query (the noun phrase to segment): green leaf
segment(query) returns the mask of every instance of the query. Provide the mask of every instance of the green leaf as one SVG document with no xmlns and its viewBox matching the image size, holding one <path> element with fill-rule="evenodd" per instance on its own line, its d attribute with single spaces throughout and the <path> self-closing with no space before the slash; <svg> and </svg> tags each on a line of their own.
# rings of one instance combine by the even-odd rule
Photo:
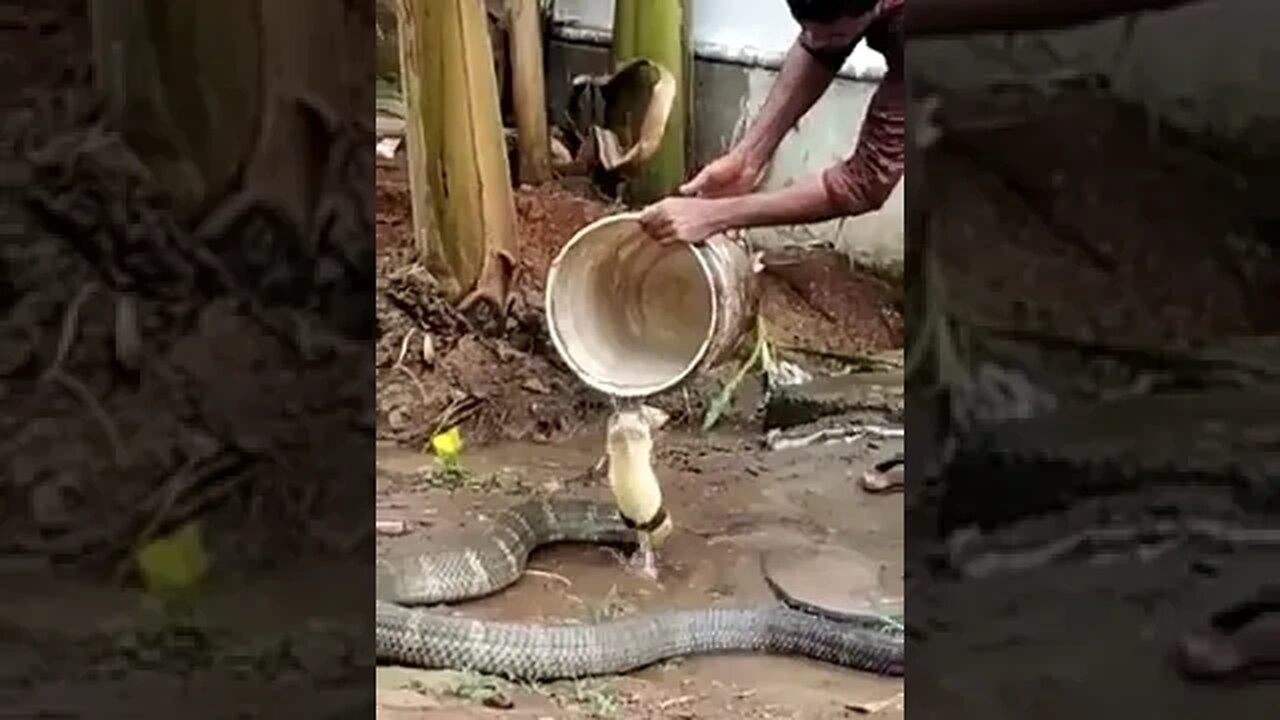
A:
<svg viewBox="0 0 1280 720">
<path fill-rule="evenodd" d="M 708 406 L 702 426 L 703 433 L 713 428 L 730 405 L 737 389 L 753 368 L 764 367 L 765 358 L 773 356 L 769 348 L 763 321 L 757 322 L 756 342 L 750 355 L 734 375 L 721 389 L 717 395 Z"/>
</svg>

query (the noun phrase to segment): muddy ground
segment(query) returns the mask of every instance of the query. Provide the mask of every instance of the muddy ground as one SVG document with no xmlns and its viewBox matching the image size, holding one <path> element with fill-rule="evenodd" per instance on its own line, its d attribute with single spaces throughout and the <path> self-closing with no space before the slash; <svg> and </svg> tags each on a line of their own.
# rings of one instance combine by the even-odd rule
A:
<svg viewBox="0 0 1280 720">
<path fill-rule="evenodd" d="M 859 491 L 856 479 L 872 458 L 896 448 L 840 444 L 775 452 L 762 449 L 758 439 L 734 433 L 705 436 L 673 432 L 660 438 L 656 467 L 678 528 L 661 554 L 660 585 L 626 572 L 615 555 L 600 547 L 559 547 L 535 553 L 528 576 L 497 596 L 459 606 L 466 614 L 504 620 L 594 619 L 647 609 L 753 604 L 771 600 L 759 568 L 762 553 L 779 562 L 810 560 L 817 553 L 827 559 L 787 576 L 791 588 L 823 588 L 858 604 L 879 603 L 889 607 L 902 596 L 903 507 L 900 495 L 874 496 Z M 524 688 L 464 675 L 386 667 L 378 668 L 380 717 L 409 720 L 430 709 L 440 717 L 491 718 L 490 704 L 512 705 L 504 716 L 516 718 L 803 718 L 807 720 L 853 717 L 858 705 L 893 699 L 903 688 L 901 680 L 884 679 L 803 659 L 743 656 L 716 656 L 681 660 L 620 677 Z M 407 534 L 382 537 L 381 552 L 408 553 L 431 547 L 434 540 L 482 521 L 484 513 L 529 495 L 556 492 L 608 499 L 604 481 L 580 477 L 599 458 L 600 442 L 596 433 L 554 443 L 509 443 L 477 451 L 466 458 L 467 475 L 448 487 L 408 479 L 379 481 L 379 520 L 404 522 Z M 380 450 L 379 466 L 403 476 L 433 465 L 431 458 L 393 448 Z M 892 702 L 879 717 L 902 717 L 902 709 Z"/>
<path fill-rule="evenodd" d="M 435 467 L 433 458 L 418 453 L 433 432 L 456 424 L 463 432 L 465 478 L 379 481 L 379 520 L 405 532 L 380 538 L 380 552 L 411 553 L 482 519 L 483 514 L 534 494 L 561 492 L 608 499 L 604 480 L 585 472 L 601 458 L 607 402 L 568 374 L 549 345 L 541 315 L 543 278 L 558 248 L 588 222 L 617 210 L 571 182 L 517 189 L 521 267 L 512 315 L 501 329 L 458 313 L 441 301 L 427 273 L 413 264 L 408 239 L 407 189 L 402 165 L 385 163 L 379 170 L 379 466 L 407 475 Z M 824 547 L 843 554 L 834 562 L 855 602 L 901 596 L 902 512 L 900 498 L 866 496 L 857 489 L 856 474 L 893 449 L 840 446 L 772 453 L 761 447 L 758 383 L 748 383 L 719 434 L 704 438 L 691 432 L 730 366 L 653 401 L 671 413 L 669 432 L 659 442 L 657 468 L 679 528 L 662 555 L 661 586 L 627 574 L 615 555 L 602 548 L 552 548 L 535 554 L 530 574 L 507 592 L 463 606 L 467 613 L 502 619 L 584 619 L 640 610 L 769 600 L 759 565 L 761 551 L 810 553 Z M 695 718 L 834 718 L 851 716 L 859 703 L 892 700 L 902 684 L 799 659 L 716 656 L 673 662 L 628 676 L 526 688 L 470 675 L 379 667 L 379 714 L 389 718 L 488 717 L 500 706 L 508 717 Z M 832 253 L 796 257 L 781 252 L 767 258 L 762 311 L 780 353 L 818 372 L 863 363 L 873 356 L 894 355 L 902 340 L 901 295 L 895 280 L 850 267 L 847 259 Z M 816 568 L 795 585 L 828 584 Z M 884 716 L 901 716 L 892 701 Z"/>
</svg>

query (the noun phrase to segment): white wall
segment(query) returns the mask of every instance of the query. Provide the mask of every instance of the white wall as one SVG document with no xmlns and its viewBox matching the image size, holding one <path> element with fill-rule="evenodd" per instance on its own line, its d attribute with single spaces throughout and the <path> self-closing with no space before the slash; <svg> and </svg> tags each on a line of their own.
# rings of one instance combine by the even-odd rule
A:
<svg viewBox="0 0 1280 720">
<path fill-rule="evenodd" d="M 776 154 L 764 186 L 767 190 L 783 187 L 798 179 L 810 177 L 843 160 L 853 151 L 860 125 L 875 85 L 868 82 L 838 79 L 785 139 Z M 832 242 L 855 261 L 877 265 L 901 263 L 903 256 L 903 182 L 898 185 L 881 211 L 859 217 L 806 226 L 750 231 L 752 240 L 762 245 Z M 736 112 L 736 126 L 730 128 L 726 122 L 712 122 L 710 127 L 698 127 L 695 131 L 699 146 L 694 158 L 705 162 L 727 149 L 761 108 L 777 76 L 772 70 L 747 69 L 747 89 Z M 711 108 L 703 112 L 695 105 L 696 118 L 705 125 L 716 117 L 717 109 Z M 718 102 L 714 94 L 708 93 L 699 100 L 708 106 Z"/>
<path fill-rule="evenodd" d="M 784 141 L 777 154 L 764 188 L 778 188 L 820 172 L 851 153 L 872 91 L 884 68 L 883 57 L 862 45 L 857 48 L 833 86 Z M 702 61 L 696 67 L 694 162 L 701 166 L 729 148 L 761 108 L 777 74 L 772 69 Z M 779 61 L 800 31 L 783 0 L 693 0 L 693 35 L 696 49 L 720 48 L 735 51 L 747 50 L 751 56 Z M 831 241 L 855 260 L 879 265 L 900 263 L 903 255 L 903 193 L 900 185 L 883 210 L 863 217 L 809 226 L 751 231 L 752 240 L 762 245 Z M 612 28 L 613 0 L 556 0 L 556 21 L 607 32 Z M 586 58 L 561 55 L 561 60 L 578 66 L 573 72 L 587 72 L 581 65 Z"/>
<path fill-rule="evenodd" d="M 753 50 L 754 54 L 779 58 L 786 53 L 799 31 L 799 27 L 792 17 L 784 0 L 691 0 L 692 34 L 695 48 L 716 47 L 737 50 Z M 611 30 L 614 7 L 614 0 L 555 0 L 555 20 L 601 30 Z M 881 56 L 864 45 L 859 46 L 846 64 L 845 71 L 858 77 L 881 74 L 885 68 Z"/>
<path fill-rule="evenodd" d="M 962 84 L 970 79 L 1021 72 L 1041 72 L 1057 64 L 1054 55 L 1079 70 L 1111 74 L 1118 92 L 1146 103 L 1171 120 L 1187 126 L 1236 134 L 1260 119 L 1280 116 L 1280 85 L 1269 78 L 1280 66 L 1280 44 L 1274 37 L 1280 30 L 1280 2 L 1246 2 L 1242 0 L 1205 0 L 1176 10 L 1149 14 L 1138 18 L 1129 47 L 1125 49 L 1125 21 L 1118 20 L 1076 30 L 1021 39 L 1006 53 L 1001 38 L 991 37 L 959 41 L 912 42 L 911 69 L 943 84 Z M 693 30 L 695 45 L 754 49 L 764 55 L 782 55 L 799 30 L 783 0 L 692 0 Z M 611 28 L 614 0 L 555 0 L 557 20 L 604 30 Z M 861 45 L 844 69 L 857 76 L 884 71 L 880 56 Z M 1054 49 L 1052 54 L 1043 51 L 1044 44 Z"/>
<path fill-rule="evenodd" d="M 1108 74 L 1118 94 L 1142 102 L 1163 117 L 1190 130 L 1207 130 L 1235 136 L 1262 122 L 1280 117 L 1280 85 L 1271 78 L 1280 66 L 1280 44 L 1275 37 L 1280 28 L 1280 3 L 1236 0 L 1205 0 L 1176 10 L 1145 15 L 1137 20 L 1127 44 L 1123 19 L 1075 30 L 1020 39 L 1008 53 L 1001 49 L 1001 38 L 913 42 L 908 53 L 910 70 L 944 86 L 959 87 L 995 74 L 1034 74 L 1056 66 L 1055 55 L 1075 69 Z"/>
</svg>

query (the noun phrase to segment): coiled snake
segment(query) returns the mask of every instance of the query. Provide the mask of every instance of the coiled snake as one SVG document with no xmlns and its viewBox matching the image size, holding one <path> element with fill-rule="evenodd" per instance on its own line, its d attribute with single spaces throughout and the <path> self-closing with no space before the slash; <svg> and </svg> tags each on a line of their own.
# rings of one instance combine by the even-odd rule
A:
<svg viewBox="0 0 1280 720">
<path fill-rule="evenodd" d="M 626 672 L 674 657 L 705 653 L 747 651 L 801 655 L 869 672 L 898 675 L 904 670 L 902 632 L 874 616 L 828 617 L 779 603 L 751 608 L 715 608 L 647 613 L 590 624 L 541 624 L 498 622 L 451 616 L 412 606 L 453 602 L 492 594 L 516 582 L 523 575 L 529 554 L 538 546 L 559 542 L 630 544 L 636 539 L 611 504 L 579 499 L 558 498 L 524 501 L 498 513 L 487 530 L 461 537 L 457 543 L 425 554 L 381 560 L 378 566 L 375 640 L 378 660 L 422 667 L 464 669 L 525 680 L 573 678 Z"/>
</svg>

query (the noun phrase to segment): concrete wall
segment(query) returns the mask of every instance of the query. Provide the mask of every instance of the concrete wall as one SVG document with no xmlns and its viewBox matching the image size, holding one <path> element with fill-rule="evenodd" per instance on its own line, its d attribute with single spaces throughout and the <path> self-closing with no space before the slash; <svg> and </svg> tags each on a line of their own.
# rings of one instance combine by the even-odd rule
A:
<svg viewBox="0 0 1280 720">
<path fill-rule="evenodd" d="M 1269 77 L 1280 64 L 1280 44 L 1275 41 L 1276 28 L 1280 28 L 1280 3 L 1209 0 L 1174 10 L 1141 16 L 1127 29 L 1125 20 L 1110 21 L 1086 28 L 1022 38 L 1006 51 L 1001 38 L 913 42 L 907 55 L 911 71 L 944 86 L 962 87 L 976 79 L 998 75 L 1034 75 L 1064 65 L 1086 72 L 1102 72 L 1111 77 L 1114 89 L 1121 95 L 1144 103 L 1154 112 L 1191 131 L 1209 131 L 1231 137 L 1273 129 L 1280 114 L 1280 87 Z"/>
<path fill-rule="evenodd" d="M 695 68 L 693 156 L 698 167 L 727 150 L 760 109 L 776 76 L 775 67 L 799 31 L 782 0 L 760 0 L 748 3 L 737 0 L 695 0 L 693 34 L 699 57 Z M 857 49 L 832 87 L 781 145 L 764 187 L 775 188 L 817 173 L 851 153 L 876 79 L 884 72 L 882 57 L 863 46 Z M 752 240 L 762 245 L 822 242 L 833 242 L 853 259 L 877 265 L 900 263 L 903 255 L 902 190 L 900 185 L 882 211 L 858 218 L 810 226 L 751 231 Z M 570 77 L 607 71 L 607 48 L 557 39 L 548 44 L 548 92 L 553 105 L 564 106 Z M 556 0 L 556 21 L 580 32 L 560 31 L 561 37 L 609 33 L 614 3 L 608 0 Z M 736 57 L 740 62 L 706 59 L 710 57 Z"/>
<path fill-rule="evenodd" d="M 720 50 L 757 56 L 764 59 L 779 59 L 789 48 L 799 29 L 783 0 L 688 0 L 691 4 L 693 45 L 705 54 Z M 558 24 L 606 31 L 611 28 L 614 9 L 614 0 L 554 0 L 554 19 Z M 856 49 L 844 68 L 847 74 L 857 77 L 877 76 L 885 70 L 883 60 L 879 54 L 862 45 Z"/>
</svg>

